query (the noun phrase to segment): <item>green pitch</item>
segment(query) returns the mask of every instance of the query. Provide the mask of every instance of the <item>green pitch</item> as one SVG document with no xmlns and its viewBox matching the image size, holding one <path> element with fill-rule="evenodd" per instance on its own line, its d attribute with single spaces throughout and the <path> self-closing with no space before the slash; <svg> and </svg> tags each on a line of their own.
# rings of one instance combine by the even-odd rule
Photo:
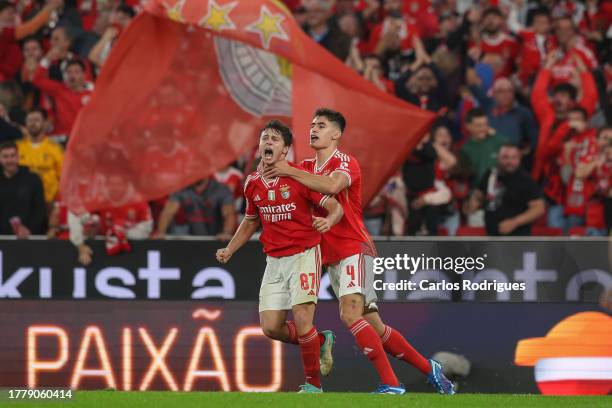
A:
<svg viewBox="0 0 612 408">
<path fill-rule="evenodd" d="M 57 407 L 70 408 L 74 407 L 145 408 L 168 407 L 174 408 L 239 407 L 265 407 L 269 408 L 284 407 L 344 407 L 357 408 L 368 407 L 379 408 L 402 407 L 419 407 L 426 408 L 449 407 L 455 408 L 460 407 L 470 408 L 483 407 L 523 408 L 542 407 L 558 408 L 573 407 L 597 408 L 612 407 L 612 401 L 609 396 L 562 397 L 531 395 L 489 394 L 459 394 L 454 396 L 414 393 L 403 395 L 371 395 L 363 393 L 330 393 L 314 395 L 299 395 L 292 393 L 257 394 L 243 393 L 197 392 L 151 392 L 77 391 L 75 398 L 70 402 L 41 402 L 29 404 L 24 402 L 8 403 L 3 401 L 2 406 L 15 406 L 34 405 L 46 408 Z"/>
</svg>

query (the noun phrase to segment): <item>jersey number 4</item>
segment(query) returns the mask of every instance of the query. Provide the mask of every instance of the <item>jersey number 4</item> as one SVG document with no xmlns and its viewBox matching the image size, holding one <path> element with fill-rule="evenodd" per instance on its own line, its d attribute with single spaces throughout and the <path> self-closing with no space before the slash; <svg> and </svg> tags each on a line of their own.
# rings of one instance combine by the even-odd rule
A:
<svg viewBox="0 0 612 408">
<path fill-rule="evenodd" d="M 355 273 L 354 266 L 352 265 L 348 265 L 346 268 L 346 274 L 350 276 L 351 277 L 351 281 L 354 281 L 355 279 Z"/>
</svg>

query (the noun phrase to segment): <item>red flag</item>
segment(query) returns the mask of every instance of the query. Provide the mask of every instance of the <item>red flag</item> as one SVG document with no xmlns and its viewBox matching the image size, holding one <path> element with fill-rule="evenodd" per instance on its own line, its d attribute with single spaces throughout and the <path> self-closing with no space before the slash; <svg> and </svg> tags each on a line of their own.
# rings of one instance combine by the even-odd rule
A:
<svg viewBox="0 0 612 408">
<path fill-rule="evenodd" d="M 364 174 L 364 200 L 366 204 L 390 174 L 397 169 L 433 119 L 432 115 L 380 91 L 343 64 L 304 34 L 284 5 L 279 0 L 153 0 L 121 36 L 103 69 L 90 102 L 81 112 L 75 124 L 67 152 L 61 186 L 68 205 L 73 211 L 94 210 L 157 198 L 175 191 L 211 174 L 252 149 L 258 143 L 258 129 L 270 117 L 292 118 L 298 159 L 312 156 L 307 139 L 312 114 L 316 108 L 323 106 L 339 110 L 347 117 L 348 127 L 340 148 L 358 157 Z"/>
</svg>

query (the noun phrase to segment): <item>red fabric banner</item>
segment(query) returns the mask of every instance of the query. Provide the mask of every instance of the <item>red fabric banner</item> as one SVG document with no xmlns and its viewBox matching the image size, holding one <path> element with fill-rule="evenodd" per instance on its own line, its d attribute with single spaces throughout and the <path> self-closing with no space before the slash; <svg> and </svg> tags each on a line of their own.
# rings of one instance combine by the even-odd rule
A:
<svg viewBox="0 0 612 408">
<path fill-rule="evenodd" d="M 340 110 L 347 117 L 348 127 L 340 148 L 356 156 L 361 163 L 364 179 L 364 204 L 373 196 L 391 173 L 396 170 L 433 119 L 432 115 L 380 91 L 343 64 L 304 34 L 283 4 L 275 0 L 230 1 L 226 0 L 152 0 L 119 39 L 99 77 L 91 101 L 81 112 L 75 124 L 68 147 L 61 184 L 62 194 L 70 209 L 76 212 L 89 211 L 159 198 L 182 188 L 222 168 L 253 148 L 258 143 L 258 129 L 271 117 L 292 120 L 298 159 L 312 156 L 307 135 L 313 111 L 322 106 Z"/>
</svg>

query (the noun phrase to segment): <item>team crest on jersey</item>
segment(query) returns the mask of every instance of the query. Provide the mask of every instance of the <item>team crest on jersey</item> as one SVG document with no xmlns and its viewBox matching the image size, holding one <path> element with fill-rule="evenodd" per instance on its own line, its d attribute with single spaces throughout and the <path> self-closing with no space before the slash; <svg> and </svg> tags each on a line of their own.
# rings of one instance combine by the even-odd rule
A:
<svg viewBox="0 0 612 408">
<path fill-rule="evenodd" d="M 291 188 L 287 185 L 281 185 L 280 189 L 282 198 L 286 200 L 287 199 L 290 197 L 290 191 L 288 190 Z"/>
<path fill-rule="evenodd" d="M 273 190 L 268 190 L 268 200 L 271 201 L 275 201 L 275 191 Z"/>
</svg>

